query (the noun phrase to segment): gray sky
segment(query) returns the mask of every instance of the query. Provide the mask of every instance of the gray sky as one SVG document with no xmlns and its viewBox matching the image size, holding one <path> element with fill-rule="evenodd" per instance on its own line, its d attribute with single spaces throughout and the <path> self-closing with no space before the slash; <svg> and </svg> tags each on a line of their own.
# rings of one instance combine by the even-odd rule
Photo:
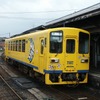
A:
<svg viewBox="0 0 100 100">
<path fill-rule="evenodd" d="M 39 25 L 44 24 L 44 23 L 55 19 L 69 14 L 82 9 L 87 7 L 91 6 L 100 2 L 100 0 L 0 0 L 0 37 L 9 37 L 9 32 L 11 36 L 15 34 L 18 34 L 22 32 L 32 28 Z"/>
</svg>

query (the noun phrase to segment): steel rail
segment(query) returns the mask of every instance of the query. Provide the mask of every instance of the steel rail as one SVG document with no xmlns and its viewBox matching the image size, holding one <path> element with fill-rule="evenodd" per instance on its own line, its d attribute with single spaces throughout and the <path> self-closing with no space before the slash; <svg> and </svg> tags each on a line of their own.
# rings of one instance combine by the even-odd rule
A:
<svg viewBox="0 0 100 100">
<path fill-rule="evenodd" d="M 19 99 L 19 100 L 23 100 L 14 89 L 10 86 L 2 76 L 1 74 L 0 77 L 3 81 L 11 90 Z"/>
</svg>

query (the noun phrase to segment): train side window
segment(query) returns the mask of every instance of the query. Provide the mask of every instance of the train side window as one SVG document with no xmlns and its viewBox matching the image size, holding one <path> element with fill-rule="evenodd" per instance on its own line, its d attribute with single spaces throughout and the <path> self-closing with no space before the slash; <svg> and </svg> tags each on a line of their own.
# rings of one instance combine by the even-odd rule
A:
<svg viewBox="0 0 100 100">
<path fill-rule="evenodd" d="M 41 40 L 41 54 L 43 54 L 44 48 L 44 40 Z"/>
<path fill-rule="evenodd" d="M 17 51 L 19 51 L 19 41 L 17 39 Z"/>
<path fill-rule="evenodd" d="M 15 40 L 15 51 L 17 51 L 17 42 Z"/>
<path fill-rule="evenodd" d="M 10 41 L 8 44 L 8 50 L 10 50 Z"/>
<path fill-rule="evenodd" d="M 7 48 L 7 44 L 5 40 L 5 48 Z"/>
<path fill-rule="evenodd" d="M 73 39 L 67 39 L 66 44 L 66 52 L 69 53 L 74 53 L 75 51 L 75 40 Z"/>
<path fill-rule="evenodd" d="M 18 51 L 18 40 L 16 40 L 16 51 Z"/>
<path fill-rule="evenodd" d="M 11 51 L 11 40 L 9 45 L 10 47 L 9 48 Z"/>
<path fill-rule="evenodd" d="M 17 44 L 15 40 L 15 51 L 17 51 Z"/>
<path fill-rule="evenodd" d="M 79 53 L 82 54 L 87 54 L 89 51 L 89 34 L 88 34 L 81 32 L 79 34 Z"/>
<path fill-rule="evenodd" d="M 21 52 L 21 40 L 19 40 L 19 52 Z"/>
<path fill-rule="evenodd" d="M 16 51 L 16 42 L 14 40 L 14 51 Z"/>
<path fill-rule="evenodd" d="M 11 42 L 11 51 L 12 49 L 12 40 Z"/>
<path fill-rule="evenodd" d="M 10 42 L 10 50 L 12 50 L 12 42 Z"/>
<path fill-rule="evenodd" d="M 13 50 L 13 40 L 12 42 L 12 52 Z"/>
<path fill-rule="evenodd" d="M 25 40 L 26 39 L 22 40 L 22 52 L 25 52 Z"/>
<path fill-rule="evenodd" d="M 13 42 L 13 52 L 14 50 L 14 40 Z"/>
<path fill-rule="evenodd" d="M 12 42 L 12 52 L 13 50 L 13 40 Z"/>
</svg>

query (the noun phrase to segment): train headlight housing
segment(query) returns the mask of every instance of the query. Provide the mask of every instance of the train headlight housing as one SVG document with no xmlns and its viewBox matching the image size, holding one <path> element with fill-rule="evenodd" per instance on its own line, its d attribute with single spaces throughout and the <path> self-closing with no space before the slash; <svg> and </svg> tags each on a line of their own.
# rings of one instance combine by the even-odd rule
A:
<svg viewBox="0 0 100 100">
<path fill-rule="evenodd" d="M 81 63 L 84 63 L 85 61 L 85 59 L 81 59 Z"/>
<path fill-rule="evenodd" d="M 88 61 L 88 59 L 81 59 L 81 63 L 87 63 Z"/>
<path fill-rule="evenodd" d="M 57 58 L 51 58 L 51 63 L 59 63 L 59 59 Z"/>
</svg>

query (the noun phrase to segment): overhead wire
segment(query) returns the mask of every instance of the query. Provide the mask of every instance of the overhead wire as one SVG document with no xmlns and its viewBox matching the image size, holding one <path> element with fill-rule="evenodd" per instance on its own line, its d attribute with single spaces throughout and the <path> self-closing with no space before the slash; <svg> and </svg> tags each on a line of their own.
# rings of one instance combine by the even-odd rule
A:
<svg viewBox="0 0 100 100">
<path fill-rule="evenodd" d="M 39 13 L 53 13 L 57 12 L 55 13 L 63 12 L 77 10 L 75 9 L 71 9 L 69 10 L 60 10 L 48 11 L 44 11 L 30 12 L 0 12 L 0 18 L 12 19 L 16 19 L 27 20 L 34 20 L 36 18 L 23 17 L 19 17 L 9 16 L 7 15 L 14 14 L 32 14 L 36 13 L 34 14 Z M 9 33 L 3 33 L 5 34 L 0 34 L 0 35 L 4 35 L 8 34 L 9 36 Z M 45 18 L 43 19 L 42 17 L 42 20 L 47 20 Z M 47 19 L 50 20 L 52 19 Z M 5 14 L 6 14 L 6 15 L 5 16 Z"/>
<path fill-rule="evenodd" d="M 0 32 L 0 35 L 4 35 L 8 34 L 9 36 L 9 33 L 5 33 L 1 34 Z"/>
<path fill-rule="evenodd" d="M 22 17 L 18 17 L 6 16 L 0 16 L 0 18 L 4 18 L 11 19 L 20 19 L 27 20 L 31 20 L 35 18 L 28 18 Z"/>
<path fill-rule="evenodd" d="M 21 14 L 34 13 L 46 13 L 59 12 L 63 12 L 76 10 L 78 9 L 71 9 L 69 10 L 55 10 L 47 11 L 43 11 L 31 12 L 0 12 L 0 14 Z"/>
<path fill-rule="evenodd" d="M 15 19 L 28 20 L 33 20 L 37 21 L 38 22 L 38 19 L 41 19 L 43 21 L 44 20 L 48 20 L 46 19 L 51 20 L 52 18 L 36 18 L 32 17 L 34 18 L 30 17 L 32 18 L 28 17 L 20 17 L 8 16 L 9 15 L 5 16 L 0 15 L 0 18 L 2 18 L 6 19 L 4 18 L 9 19 Z M 37 20 L 36 20 L 36 19 L 37 19 Z"/>
<path fill-rule="evenodd" d="M 9 16 L 9 14 L 34 14 L 34 13 L 54 13 L 54 12 L 57 12 L 58 13 L 58 12 L 62 12 L 67 10 L 55 10 L 55 11 L 39 11 L 39 12 L 0 12 L 0 18 L 7 18 L 7 19 L 23 19 L 23 20 L 31 20 L 35 18 L 30 18 L 30 17 L 15 17 L 15 16 Z M 68 10 L 67 11 L 68 11 Z M 70 10 L 71 11 L 71 10 Z M 6 15 L 5 15 L 6 14 Z M 42 19 L 43 20 L 43 19 Z M 45 20 L 45 19 L 44 20 Z"/>
<path fill-rule="evenodd" d="M 10 37 L 10 33 L 5 33 L 1 34 L 0 32 L 0 37 Z"/>
<path fill-rule="evenodd" d="M 0 18 L 14 19 L 20 19 L 27 20 L 31 20 L 35 18 L 23 17 L 19 17 L 11 16 L 7 16 L 11 14 L 11 15 L 18 14 L 32 14 L 36 13 L 34 14 L 39 13 L 53 13 L 57 12 L 55 13 L 63 12 L 77 10 L 75 9 L 72 9 L 68 10 L 58 10 L 48 11 L 44 11 L 30 12 L 0 12 Z M 5 14 L 6 14 L 6 15 L 5 16 Z M 42 18 L 42 20 L 43 20 L 43 19 Z M 44 20 L 45 20 L 45 19 L 44 18 Z"/>
</svg>

